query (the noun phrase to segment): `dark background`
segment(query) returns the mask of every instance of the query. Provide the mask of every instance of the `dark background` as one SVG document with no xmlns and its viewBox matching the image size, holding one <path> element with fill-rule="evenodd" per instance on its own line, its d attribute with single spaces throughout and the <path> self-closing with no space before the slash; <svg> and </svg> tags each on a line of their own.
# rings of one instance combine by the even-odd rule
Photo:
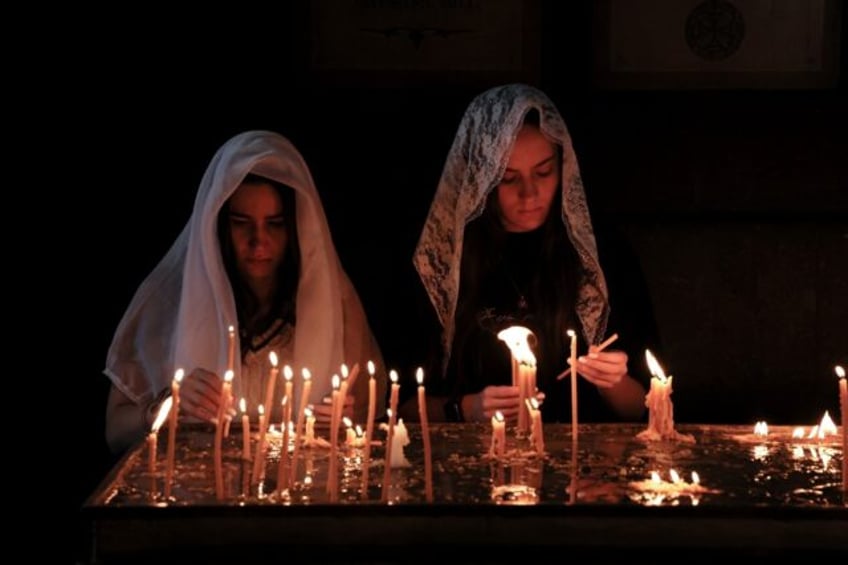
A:
<svg viewBox="0 0 848 565">
<path fill-rule="evenodd" d="M 662 88 L 608 89 L 599 84 L 594 70 L 599 44 L 594 2 L 539 2 L 537 67 L 527 80 L 544 89 L 557 104 L 571 132 L 594 216 L 619 230 L 640 261 L 664 345 L 660 361 L 675 378 L 675 417 L 678 422 L 706 422 L 814 424 L 826 409 L 835 417 L 839 412 L 834 364 L 847 364 L 848 348 L 848 158 L 844 44 L 840 47 L 842 71 L 834 85 L 816 88 Z M 406 341 L 416 338 L 419 323 L 404 305 L 412 254 L 459 120 L 472 97 L 491 86 L 523 77 L 435 73 L 326 76 L 309 68 L 309 10 L 298 2 L 272 14 L 212 13 L 214 24 L 163 14 L 142 13 L 117 17 L 95 36 L 79 37 L 80 52 L 69 87 L 83 102 L 69 110 L 92 143 L 79 176 L 90 211 L 78 234 L 85 238 L 88 299 L 70 305 L 89 330 L 70 332 L 74 348 L 73 369 L 82 384 L 73 418 L 83 462 L 73 493 L 79 505 L 115 463 L 102 439 L 108 379 L 101 374 L 111 337 L 138 284 L 164 254 L 189 217 L 197 185 L 215 150 L 231 136 L 246 129 L 271 129 L 286 135 L 303 153 L 321 193 L 339 254 L 360 294 L 389 366 L 416 362 L 400 358 Z M 84 230 L 94 216 L 97 234 Z"/>
</svg>

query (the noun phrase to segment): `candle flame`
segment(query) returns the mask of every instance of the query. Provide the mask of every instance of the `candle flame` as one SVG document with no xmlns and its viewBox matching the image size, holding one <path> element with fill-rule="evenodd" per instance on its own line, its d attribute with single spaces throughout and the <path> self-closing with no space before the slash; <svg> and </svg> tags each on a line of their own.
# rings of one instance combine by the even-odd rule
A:
<svg viewBox="0 0 848 565">
<path fill-rule="evenodd" d="M 390 409 L 386 409 L 387 416 L 389 420 L 390 421 L 391 421 L 392 415 L 392 410 Z"/>
<path fill-rule="evenodd" d="M 364 432 L 361 426 L 362 425 L 356 425 L 355 428 L 355 432 L 357 437 L 362 437 L 364 434 Z"/>
<path fill-rule="evenodd" d="M 161 404 L 156 418 L 151 428 L 151 432 L 157 432 L 167 417 L 170 410 L 173 402 L 173 398 L 169 395 Z"/>
<path fill-rule="evenodd" d="M 660 475 L 657 471 L 651 471 L 651 481 L 658 483 L 662 482 Z"/>
<path fill-rule="evenodd" d="M 332 387 L 334 391 L 338 391 L 340 387 L 340 379 L 338 375 L 335 373 L 332 377 L 331 381 Z"/>
<path fill-rule="evenodd" d="M 692 483 L 698 485 L 696 484 L 700 484 L 700 480 L 699 475 L 696 471 L 692 471 L 691 475 Z"/>
<path fill-rule="evenodd" d="M 503 422 L 506 420 L 505 419 L 501 411 L 496 411 L 494 418 L 497 422 Z"/>
<path fill-rule="evenodd" d="M 650 371 L 652 375 L 656 376 L 661 382 L 665 383 L 668 380 L 662 368 L 654 356 L 649 349 L 645 349 L 645 354 L 646 360 Z"/>
<path fill-rule="evenodd" d="M 826 435 L 837 435 L 838 429 L 830 415 L 828 411 L 826 411 L 819 425 L 819 438 L 822 438 Z"/>
<path fill-rule="evenodd" d="M 343 423 L 345 426 L 345 427 L 349 428 L 352 426 L 352 422 L 350 418 L 346 416 L 345 415 L 342 419 Z"/>
<path fill-rule="evenodd" d="M 278 364 L 278 358 L 276 352 L 272 351 L 269 354 L 269 359 L 272 366 L 276 368 Z"/>
<path fill-rule="evenodd" d="M 416 371 L 416 380 L 418 384 L 419 385 L 423 385 L 424 376 L 423 369 L 422 367 L 418 367 Z"/>
<path fill-rule="evenodd" d="M 291 381 L 293 377 L 293 371 L 289 365 L 285 365 L 283 369 L 284 377 L 287 381 Z"/>
<path fill-rule="evenodd" d="M 228 328 L 228 332 L 231 336 L 234 334 L 235 330 L 233 325 L 229 325 Z"/>
<path fill-rule="evenodd" d="M 304 380 L 308 380 L 311 379 L 311 374 L 307 367 L 306 369 L 305 366 L 302 370 L 302 376 Z"/>
<path fill-rule="evenodd" d="M 349 375 L 349 370 L 346 364 L 342 362 L 340 370 L 342 375 L 342 379 L 347 379 Z"/>
<path fill-rule="evenodd" d="M 835 371 L 839 379 L 840 378 L 846 378 L 846 373 L 843 367 L 839 365 L 838 365 L 836 366 L 835 367 Z"/>
<path fill-rule="evenodd" d="M 528 339 L 530 335 L 534 335 L 532 331 L 525 327 L 521 326 L 512 326 L 500 331 L 497 335 L 499 339 L 505 342 L 511 353 L 513 358 L 519 363 L 530 366 L 536 367 L 536 358 L 530 347 Z"/>
<path fill-rule="evenodd" d="M 288 402 L 288 396 L 284 394 L 281 400 L 281 404 L 282 406 L 286 406 Z"/>
<path fill-rule="evenodd" d="M 367 360 L 367 370 L 370 376 L 374 376 L 376 370 L 375 365 L 373 361 L 369 360 L 368 362 Z"/>
<path fill-rule="evenodd" d="M 257 407 L 258 414 L 261 416 L 264 415 L 264 408 L 263 404 L 260 403 Z"/>
<path fill-rule="evenodd" d="M 174 381 L 178 382 L 179 383 L 183 380 L 184 376 L 184 371 L 182 368 L 178 368 L 180 369 L 177 369 L 174 376 Z"/>
<path fill-rule="evenodd" d="M 679 475 L 676 471 L 676 470 L 672 468 L 669 472 L 671 480 L 673 483 L 677 483 L 681 482 L 680 476 Z"/>
<path fill-rule="evenodd" d="M 531 408 L 534 410 L 538 410 L 540 405 L 537 399 L 533 397 L 532 397 L 528 399 L 527 399 L 529 403 Z"/>
<path fill-rule="evenodd" d="M 313 413 L 312 409 L 308 406 L 304 408 L 304 414 L 307 418 L 312 417 Z"/>
<path fill-rule="evenodd" d="M 398 374 L 396 370 L 392 369 L 393 370 L 390 370 L 389 376 L 393 384 L 396 384 L 398 381 Z"/>
<path fill-rule="evenodd" d="M 234 371 L 230 369 L 225 372 L 224 377 L 224 381 L 228 383 L 233 381 L 234 377 Z"/>
<path fill-rule="evenodd" d="M 798 426 L 800 427 L 797 427 L 793 430 L 792 437 L 798 439 L 804 438 L 805 434 L 804 428 L 802 426 Z"/>
<path fill-rule="evenodd" d="M 768 436 L 768 424 L 764 421 L 758 421 L 755 425 L 754 430 L 754 434 L 758 436 Z"/>
<path fill-rule="evenodd" d="M 244 413 L 246 412 L 246 401 L 244 397 L 242 397 L 239 402 L 239 407 L 241 412 Z"/>
</svg>

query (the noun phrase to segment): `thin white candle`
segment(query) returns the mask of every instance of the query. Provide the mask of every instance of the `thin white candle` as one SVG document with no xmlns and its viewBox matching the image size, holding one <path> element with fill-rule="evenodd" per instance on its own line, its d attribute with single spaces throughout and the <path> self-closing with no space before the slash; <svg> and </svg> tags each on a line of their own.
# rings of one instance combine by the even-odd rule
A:
<svg viewBox="0 0 848 565">
<path fill-rule="evenodd" d="M 170 414 L 168 443 L 166 459 L 166 468 L 165 495 L 166 499 L 170 497 L 171 492 L 175 460 L 175 453 L 176 435 L 178 423 L 178 416 L 180 403 L 179 394 L 182 379 L 184 378 L 184 370 L 181 368 L 176 370 L 171 387 L 172 388 L 171 395 L 173 399 L 173 405 Z"/>
<path fill-rule="evenodd" d="M 571 399 L 572 443 L 575 450 L 578 442 L 578 435 L 579 431 L 578 422 L 578 416 L 577 377 L 578 373 L 577 368 L 577 336 L 574 330 L 568 329 L 567 334 L 570 338 L 570 357 L 571 379 L 570 383 Z"/>
<path fill-rule="evenodd" d="M 424 449 L 425 465 L 425 495 L 428 502 L 432 502 L 433 498 L 432 483 L 432 460 L 426 396 L 424 384 L 424 375 L 423 368 L 419 367 L 416 372 L 416 380 L 418 384 L 418 401 L 419 417 L 421 425 L 421 430 Z"/>
<path fill-rule="evenodd" d="M 242 459 L 246 460 L 250 460 L 250 428 L 249 417 L 247 413 L 246 401 L 244 397 L 242 397 L 239 402 L 240 410 L 242 414 L 241 420 L 242 424 L 243 445 L 242 454 Z"/>
<path fill-rule="evenodd" d="M 367 361 L 367 370 L 369 374 L 369 397 L 367 418 L 366 423 L 365 442 L 363 458 L 362 481 L 362 489 L 361 494 L 362 498 L 367 498 L 368 490 L 370 466 L 371 440 L 372 441 L 376 404 L 376 384 L 375 375 L 376 367 L 372 360 Z"/>
</svg>

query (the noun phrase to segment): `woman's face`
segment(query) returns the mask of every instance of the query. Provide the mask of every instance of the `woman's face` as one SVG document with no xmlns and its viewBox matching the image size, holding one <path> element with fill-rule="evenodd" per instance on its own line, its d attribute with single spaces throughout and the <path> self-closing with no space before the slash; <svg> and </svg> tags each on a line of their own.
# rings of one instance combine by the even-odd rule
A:
<svg viewBox="0 0 848 565">
<path fill-rule="evenodd" d="M 283 214 L 283 203 L 279 193 L 270 183 L 241 184 L 230 198 L 229 205 L 229 226 L 238 271 L 244 280 L 251 285 L 273 283 L 279 267 L 283 260 L 288 239 L 288 233 Z"/>
<path fill-rule="evenodd" d="M 545 222 L 555 195 L 560 185 L 560 167 L 555 144 L 547 139 L 539 130 L 538 126 L 526 123 L 518 133 L 504 175 L 496 188 L 500 219 L 505 230 L 509 232 L 524 232 L 531 231 L 539 227 Z"/>
</svg>

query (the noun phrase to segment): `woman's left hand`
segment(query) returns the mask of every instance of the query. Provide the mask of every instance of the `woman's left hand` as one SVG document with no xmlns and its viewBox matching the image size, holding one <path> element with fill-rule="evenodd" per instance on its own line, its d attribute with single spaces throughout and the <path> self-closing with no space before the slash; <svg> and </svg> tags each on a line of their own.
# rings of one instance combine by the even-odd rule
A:
<svg viewBox="0 0 848 565">
<path fill-rule="evenodd" d="M 628 373 L 627 365 L 628 357 L 624 351 L 611 350 L 607 351 L 597 351 L 597 346 L 591 346 L 588 354 L 579 357 L 577 371 L 587 380 L 599 388 L 612 388 L 618 385 Z"/>
</svg>

